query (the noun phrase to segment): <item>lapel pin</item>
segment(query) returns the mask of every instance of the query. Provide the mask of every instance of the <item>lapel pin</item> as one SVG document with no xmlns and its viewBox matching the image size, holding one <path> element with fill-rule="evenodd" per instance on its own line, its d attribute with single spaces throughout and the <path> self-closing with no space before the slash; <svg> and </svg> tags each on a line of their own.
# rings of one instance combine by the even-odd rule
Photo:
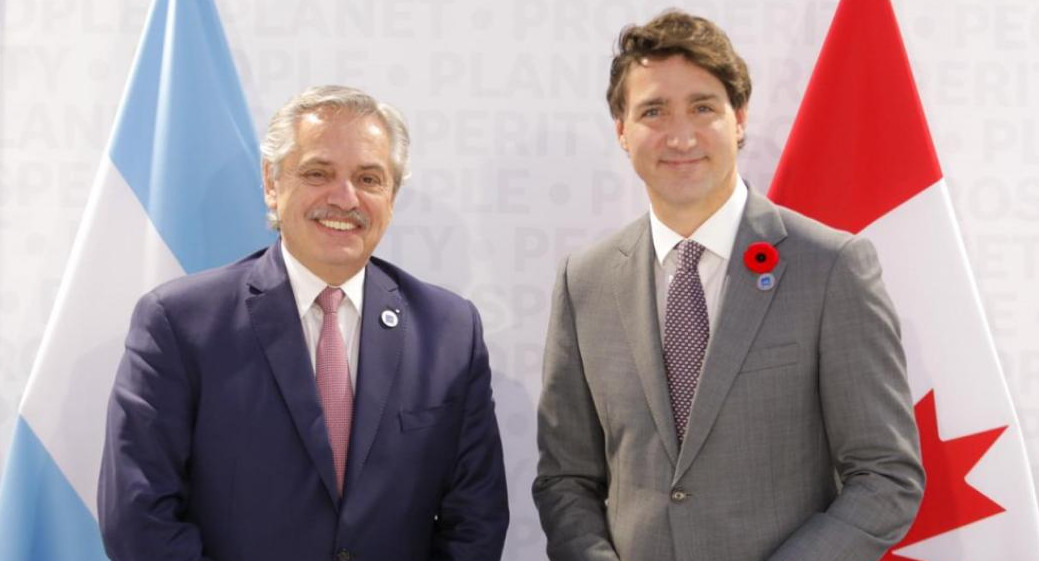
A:
<svg viewBox="0 0 1039 561">
<path fill-rule="evenodd" d="M 776 283 L 774 275 L 771 272 L 779 262 L 779 254 L 776 248 L 771 244 L 767 242 L 756 242 L 749 245 L 743 256 L 744 262 L 748 269 L 758 274 L 756 285 L 759 290 L 765 291 L 772 290 Z"/>
<path fill-rule="evenodd" d="M 380 321 L 383 326 L 387 328 L 395 328 L 399 323 L 399 318 L 398 314 L 399 310 L 386 309 L 381 312 Z"/>
<path fill-rule="evenodd" d="M 775 277 L 770 273 L 765 273 L 758 276 L 756 283 L 759 290 L 764 291 L 769 291 L 774 287 L 775 283 Z"/>
</svg>

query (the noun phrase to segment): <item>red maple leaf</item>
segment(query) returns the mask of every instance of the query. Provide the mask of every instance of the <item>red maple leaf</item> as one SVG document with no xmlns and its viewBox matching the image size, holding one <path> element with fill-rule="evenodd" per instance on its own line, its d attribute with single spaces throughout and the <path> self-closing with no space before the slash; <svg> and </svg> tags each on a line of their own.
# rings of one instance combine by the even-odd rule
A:
<svg viewBox="0 0 1039 561">
<path fill-rule="evenodd" d="M 922 459 L 927 478 L 923 499 L 916 520 L 903 540 L 888 551 L 881 561 L 913 561 L 908 558 L 891 553 L 896 550 L 1003 512 L 1004 508 L 967 483 L 965 478 L 1005 430 L 1005 426 L 945 441 L 939 437 L 934 392 L 930 391 L 914 407 L 920 435 Z"/>
</svg>

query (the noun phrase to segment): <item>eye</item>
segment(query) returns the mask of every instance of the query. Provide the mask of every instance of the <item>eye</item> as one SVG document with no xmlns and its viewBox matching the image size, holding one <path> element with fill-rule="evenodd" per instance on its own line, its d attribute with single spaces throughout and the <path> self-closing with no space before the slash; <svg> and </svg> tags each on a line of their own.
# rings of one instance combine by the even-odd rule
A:
<svg viewBox="0 0 1039 561">
<path fill-rule="evenodd" d="M 382 176 L 375 174 L 362 174 L 359 179 L 359 184 L 365 188 L 372 189 L 376 189 L 382 186 L 384 182 Z"/>
<path fill-rule="evenodd" d="M 694 112 L 702 114 L 707 113 L 712 113 L 714 110 L 712 106 L 704 104 L 694 106 Z"/>
<path fill-rule="evenodd" d="M 657 107 L 651 107 L 646 109 L 641 113 L 640 117 L 645 118 L 650 118 L 660 116 L 662 112 L 661 108 Z"/>
<path fill-rule="evenodd" d="M 328 180 L 328 174 L 324 170 L 314 169 L 300 171 L 300 175 L 304 181 L 310 184 L 319 184 Z"/>
</svg>

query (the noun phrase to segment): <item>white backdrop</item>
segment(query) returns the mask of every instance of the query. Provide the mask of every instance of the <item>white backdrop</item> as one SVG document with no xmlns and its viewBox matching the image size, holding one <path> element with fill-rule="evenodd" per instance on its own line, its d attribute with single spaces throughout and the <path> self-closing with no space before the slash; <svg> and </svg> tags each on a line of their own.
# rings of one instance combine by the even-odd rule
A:
<svg viewBox="0 0 1039 561">
<path fill-rule="evenodd" d="M 556 265 L 562 256 L 645 211 L 647 202 L 614 138 L 603 95 L 613 42 L 624 23 L 644 21 L 673 2 L 635 0 L 319 0 L 219 0 L 218 4 L 258 132 L 276 108 L 308 84 L 339 83 L 358 86 L 404 110 L 414 132 L 413 177 L 399 196 L 393 225 L 377 253 L 427 280 L 445 285 L 475 300 L 483 315 L 494 369 L 498 413 L 505 440 L 513 513 L 506 558 L 523 561 L 542 558 L 543 542 L 528 490 L 535 468 L 534 415 L 549 297 Z M 1039 466 L 1039 3 L 1034 0 L 894 0 L 935 142 L 1034 465 Z M 17 410 L 149 7 L 147 0 L 0 0 L 0 466 L 4 461 Z M 756 188 L 766 190 L 837 2 L 812 0 L 719 0 L 686 2 L 680 6 L 721 23 L 748 62 L 754 82 L 747 145 L 740 160 L 742 175 Z M 942 291 L 942 279 L 934 278 L 934 292 Z"/>
</svg>

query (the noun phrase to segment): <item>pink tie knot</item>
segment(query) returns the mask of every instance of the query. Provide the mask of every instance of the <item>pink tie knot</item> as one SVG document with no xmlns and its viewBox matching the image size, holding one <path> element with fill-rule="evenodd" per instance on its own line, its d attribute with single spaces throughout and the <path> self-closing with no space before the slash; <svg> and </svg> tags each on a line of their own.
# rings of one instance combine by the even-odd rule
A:
<svg viewBox="0 0 1039 561">
<path fill-rule="evenodd" d="M 317 296 L 316 301 L 319 306 L 325 314 L 333 314 L 337 313 L 340 304 L 345 295 L 340 288 L 328 286 Z"/>
</svg>

